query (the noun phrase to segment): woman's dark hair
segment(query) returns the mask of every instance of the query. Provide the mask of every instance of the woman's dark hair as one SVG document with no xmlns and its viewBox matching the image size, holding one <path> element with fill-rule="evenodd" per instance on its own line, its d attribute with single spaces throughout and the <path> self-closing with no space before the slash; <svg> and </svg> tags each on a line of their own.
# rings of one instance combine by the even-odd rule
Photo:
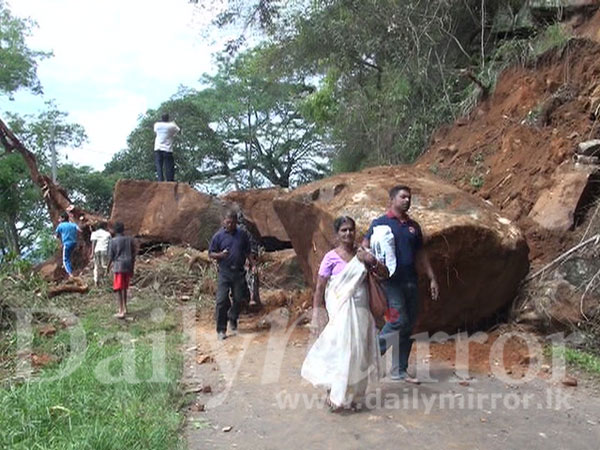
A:
<svg viewBox="0 0 600 450">
<path fill-rule="evenodd" d="M 342 225 L 346 223 L 350 223 L 354 229 L 356 226 L 355 222 L 353 218 L 349 216 L 339 216 L 341 217 L 336 218 L 334 222 L 334 229 L 336 233 L 338 232 Z"/>
<path fill-rule="evenodd" d="M 124 224 L 121 222 L 115 222 L 114 227 L 115 234 L 116 233 L 123 233 L 124 231 Z"/>
<path fill-rule="evenodd" d="M 69 216 L 67 212 L 65 211 L 63 212 L 62 212 L 60 216 L 62 220 L 66 222 L 67 221 L 69 221 Z"/>
</svg>

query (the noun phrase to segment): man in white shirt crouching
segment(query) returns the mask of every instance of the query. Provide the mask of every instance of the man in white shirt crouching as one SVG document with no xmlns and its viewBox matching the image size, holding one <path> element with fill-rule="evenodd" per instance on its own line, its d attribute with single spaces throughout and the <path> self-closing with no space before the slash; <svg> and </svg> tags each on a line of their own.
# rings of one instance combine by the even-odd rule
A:
<svg viewBox="0 0 600 450">
<path fill-rule="evenodd" d="M 156 135 L 154 147 L 155 159 L 155 163 L 158 181 L 174 181 L 174 170 L 173 147 L 174 136 L 180 131 L 179 127 L 169 119 L 169 114 L 162 114 L 161 121 L 154 123 L 154 131 Z M 164 177 L 163 174 L 163 166 L 164 168 Z"/>
<path fill-rule="evenodd" d="M 111 233 L 106 230 L 107 226 L 106 222 L 102 222 L 97 225 L 96 231 L 92 232 L 90 239 L 92 244 L 92 252 L 94 260 L 94 269 L 93 274 L 95 286 L 98 286 L 100 274 L 105 274 L 108 263 L 108 248 L 111 237 Z"/>
</svg>

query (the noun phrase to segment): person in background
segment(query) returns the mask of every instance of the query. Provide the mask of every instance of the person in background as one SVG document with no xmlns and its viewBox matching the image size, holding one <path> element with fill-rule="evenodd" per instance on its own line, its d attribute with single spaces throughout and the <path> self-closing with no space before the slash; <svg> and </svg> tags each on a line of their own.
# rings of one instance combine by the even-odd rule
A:
<svg viewBox="0 0 600 450">
<path fill-rule="evenodd" d="M 175 122 L 169 120 L 169 114 L 163 114 L 161 120 L 154 124 L 155 140 L 154 148 L 155 158 L 155 163 L 158 181 L 174 181 L 174 170 L 173 143 L 175 136 L 181 131 Z M 164 168 L 164 177 L 163 174 L 163 166 Z"/>
<path fill-rule="evenodd" d="M 109 262 L 107 268 L 107 274 L 114 264 L 114 275 L 113 286 L 118 304 L 118 311 L 114 316 L 121 319 L 126 317 L 127 311 L 127 302 L 128 290 L 134 271 L 136 252 L 136 248 L 134 240 L 132 237 L 124 235 L 124 225 L 121 221 L 114 224 L 115 237 L 110 240 L 108 256 Z"/>
<path fill-rule="evenodd" d="M 62 253 L 63 266 L 69 278 L 73 276 L 73 272 L 71 260 L 71 255 L 77 244 L 77 235 L 81 230 L 78 225 L 70 221 L 69 215 L 66 211 L 61 214 L 61 222 L 56 229 L 55 234 L 60 239 L 63 248 Z"/>
<path fill-rule="evenodd" d="M 97 226 L 96 230 L 92 233 L 90 238 L 92 245 L 90 257 L 93 257 L 94 267 L 93 275 L 95 286 L 98 286 L 99 278 L 104 275 L 108 264 L 108 250 L 111 234 L 106 230 L 107 226 L 107 222 L 100 222 Z"/>
<path fill-rule="evenodd" d="M 238 229 L 248 234 L 248 237 L 250 241 L 250 249 L 252 257 L 255 262 L 255 266 L 256 270 L 244 270 L 244 299 L 242 310 L 248 311 L 250 304 L 254 304 L 258 308 L 262 307 L 260 296 L 260 283 L 258 270 L 259 252 L 259 244 L 255 236 L 249 230 L 248 222 L 241 210 L 238 213 L 237 223 Z"/>
<path fill-rule="evenodd" d="M 219 340 L 226 339 L 228 320 L 232 336 L 237 334 L 238 319 L 241 307 L 247 293 L 245 277 L 245 263 L 247 258 L 252 271 L 256 270 L 256 265 L 251 250 L 251 245 L 248 233 L 238 228 L 237 223 L 237 212 L 228 210 L 223 220 L 223 227 L 212 237 L 209 249 L 209 257 L 218 262 L 218 276 L 215 311 L 217 335 Z M 230 292 L 232 298 L 230 302 Z"/>
</svg>

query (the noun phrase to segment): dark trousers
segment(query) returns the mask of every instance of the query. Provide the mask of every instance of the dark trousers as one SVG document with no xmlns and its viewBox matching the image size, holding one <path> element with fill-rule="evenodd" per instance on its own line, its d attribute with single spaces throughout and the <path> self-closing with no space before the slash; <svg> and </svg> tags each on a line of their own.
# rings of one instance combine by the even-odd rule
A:
<svg viewBox="0 0 600 450">
<path fill-rule="evenodd" d="M 215 311 L 217 332 L 226 332 L 227 328 L 227 321 L 237 328 L 237 324 L 241 306 L 245 298 L 245 288 L 246 284 L 243 270 L 237 271 L 231 271 L 220 268 L 218 274 L 218 278 L 216 298 L 216 309 Z M 230 294 L 231 292 L 232 301 L 230 301 Z"/>
<path fill-rule="evenodd" d="M 392 321 L 386 323 L 380 333 L 379 338 L 380 350 L 383 355 L 391 345 L 393 347 L 392 360 L 392 373 L 399 373 L 406 372 L 412 344 L 412 341 L 410 337 L 418 315 L 418 291 L 416 282 L 398 282 L 394 281 L 381 283 L 387 296 L 390 319 Z"/>
<path fill-rule="evenodd" d="M 155 164 L 157 175 L 158 181 L 174 181 L 174 162 L 173 153 L 159 150 L 155 150 Z M 164 167 L 164 178 L 163 175 L 163 165 Z"/>
</svg>

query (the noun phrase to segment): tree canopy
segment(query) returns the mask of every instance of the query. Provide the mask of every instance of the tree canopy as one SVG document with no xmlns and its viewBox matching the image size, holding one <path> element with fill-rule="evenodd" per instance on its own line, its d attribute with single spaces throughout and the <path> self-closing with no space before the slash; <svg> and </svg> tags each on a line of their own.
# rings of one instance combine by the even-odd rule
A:
<svg viewBox="0 0 600 450">
<path fill-rule="evenodd" d="M 219 59 L 217 75 L 204 75 L 202 79 L 207 88 L 198 91 L 183 89 L 156 110 L 150 110 L 141 118 L 137 127 L 129 136 L 127 149 L 117 154 L 106 167 L 106 172 L 132 178 L 154 179 L 153 156 L 154 135 L 152 125 L 164 112 L 168 112 L 182 130 L 174 145 L 174 155 L 177 168 L 177 179 L 192 184 L 203 184 L 211 190 L 255 188 L 267 185 L 292 186 L 321 176 L 327 172 L 326 165 L 329 149 L 319 128 L 303 115 L 303 105 L 307 96 L 315 89 L 300 79 L 289 77 L 273 77 L 261 68 L 262 54 L 260 48 L 232 58 L 224 55 Z"/>
<path fill-rule="evenodd" d="M 0 94 L 11 96 L 20 88 L 29 89 L 35 93 L 41 93 L 42 88 L 37 76 L 37 63 L 42 58 L 49 57 L 51 53 L 33 50 L 26 45 L 25 39 L 30 33 L 35 24 L 32 20 L 20 18 L 13 16 L 5 1 L 0 0 Z"/>
<path fill-rule="evenodd" d="M 234 0 L 214 21 L 220 27 L 232 25 L 243 31 L 240 37 L 224 50 L 230 54 L 241 48 L 248 31 L 253 28 L 261 31 L 267 47 L 262 53 L 262 64 L 281 77 L 299 76 L 312 81 L 318 88 L 305 101 L 305 116 L 325 131 L 334 150 L 334 171 L 352 171 L 368 165 L 412 162 L 423 150 L 433 130 L 441 124 L 455 118 L 473 104 L 480 90 L 462 75 L 464 69 L 490 83 L 495 75 L 488 64 L 496 58 L 495 45 L 502 38 L 492 32 L 493 21 L 499 8 L 508 8 L 516 12 L 525 4 L 525 0 L 465 0 L 459 3 L 442 0 L 299 0 L 291 2 L 272 0 Z M 208 0 L 197 0 L 200 5 Z"/>
<path fill-rule="evenodd" d="M 24 160 L 19 153 L 4 153 L 0 158 L 0 189 L 2 193 L 0 204 L 0 224 L 2 231 L 0 238 L 0 250 L 4 253 L 21 254 L 23 250 L 31 251 L 35 245 L 48 231 L 49 223 L 47 211 L 38 187 L 32 181 Z M 81 125 L 69 123 L 67 114 L 58 110 L 52 102 L 45 105 L 47 109 L 35 115 L 20 115 L 8 113 L 8 125 L 28 149 L 35 154 L 40 170 L 49 172 L 50 150 L 53 135 L 56 147 L 79 147 L 87 138 Z M 72 186 L 67 178 L 62 186 L 68 189 Z"/>
</svg>

